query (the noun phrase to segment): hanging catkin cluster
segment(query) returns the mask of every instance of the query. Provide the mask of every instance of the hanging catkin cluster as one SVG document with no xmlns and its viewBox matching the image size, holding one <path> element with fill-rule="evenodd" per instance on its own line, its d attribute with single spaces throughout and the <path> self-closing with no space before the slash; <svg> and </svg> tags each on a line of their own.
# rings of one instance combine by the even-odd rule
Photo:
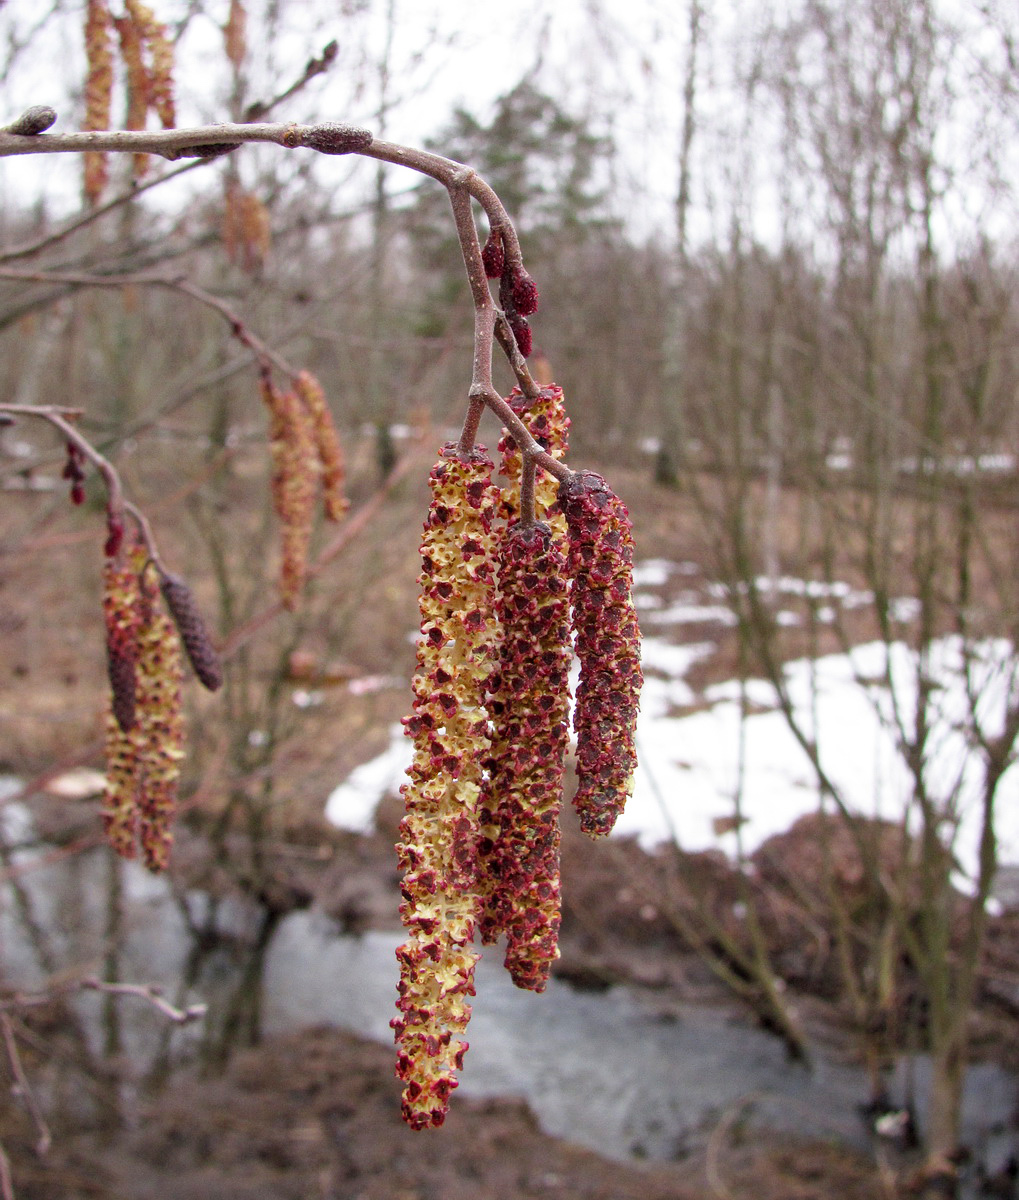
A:
<svg viewBox="0 0 1019 1200">
<path fill-rule="evenodd" d="M 277 389 L 266 369 L 261 375 L 261 393 L 270 415 L 269 435 L 272 464 L 271 490 L 274 508 L 282 526 L 281 600 L 287 609 L 294 609 L 304 585 L 314 524 L 317 498 L 321 489 L 324 514 L 328 520 L 340 521 L 349 506 L 344 493 L 345 474 L 342 447 L 327 403 L 320 385 L 311 372 L 303 371 L 296 376 L 294 390 Z"/>
<path fill-rule="evenodd" d="M 201 682 L 212 691 L 222 683 L 222 670 L 189 588 L 175 576 L 161 575 L 142 547 L 134 547 L 125 557 L 108 557 L 104 570 L 103 603 L 111 697 L 106 723 L 106 784 L 103 802 L 104 829 L 111 846 L 124 857 L 134 858 L 140 849 L 145 866 L 154 871 L 165 870 L 172 842 L 172 827 L 184 740 L 181 705 L 182 645 Z M 162 610 L 160 593 L 171 616 Z"/>
<path fill-rule="evenodd" d="M 154 113 L 164 128 L 172 128 L 176 122 L 173 76 L 174 47 L 165 27 L 141 0 L 124 0 L 123 15 L 112 15 L 107 0 L 87 0 L 84 35 L 88 67 L 85 85 L 85 109 L 84 130 L 110 129 L 114 82 L 114 33 L 126 75 L 127 95 L 125 127 L 130 130 L 145 129 L 149 113 Z M 106 151 L 89 151 L 84 156 L 84 192 L 89 203 L 97 204 L 108 179 L 108 161 Z M 133 156 L 135 177 L 145 172 L 147 155 Z"/>
<path fill-rule="evenodd" d="M 399 1017 L 394 1020 L 405 1118 L 416 1130 L 442 1124 L 463 1058 L 477 953 L 470 946 L 476 926 L 486 944 L 505 936 L 507 968 L 517 986 L 542 991 L 556 956 L 560 920 L 559 823 L 566 752 L 572 627 L 581 660 L 583 700 L 575 715 L 580 763 L 582 828 L 593 834 L 607 834 L 630 786 L 639 677 L 636 622 L 631 599 L 632 547 L 626 510 L 597 475 L 568 473 L 561 487 L 539 473 L 534 490 L 537 519 L 520 511 L 521 456 L 510 436 L 500 443 L 506 485 L 499 491 L 490 483 L 491 464 L 479 450 L 464 455 L 450 444 L 432 473 L 432 502 L 422 544 L 421 636 L 414 682 L 414 713 L 404 723 L 415 744 L 398 850 L 404 875 L 401 915 L 410 936 L 400 950 Z M 551 386 L 529 400 L 515 392 L 510 403 L 543 449 L 558 461 L 565 455 L 568 424 L 559 387 Z"/>
</svg>

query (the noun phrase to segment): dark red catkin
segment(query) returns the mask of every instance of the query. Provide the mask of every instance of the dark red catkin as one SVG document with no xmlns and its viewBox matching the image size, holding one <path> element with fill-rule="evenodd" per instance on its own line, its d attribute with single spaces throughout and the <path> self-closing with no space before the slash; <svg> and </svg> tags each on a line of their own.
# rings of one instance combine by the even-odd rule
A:
<svg viewBox="0 0 1019 1200">
<path fill-rule="evenodd" d="M 501 278 L 505 262 L 505 250 L 500 236 L 493 228 L 482 250 L 482 261 L 487 277 L 491 279 Z"/>
<path fill-rule="evenodd" d="M 80 505 L 85 501 L 84 483 L 85 477 L 85 458 L 82 452 L 75 443 L 68 441 L 66 445 L 66 459 L 61 477 L 70 483 L 70 497 L 73 504 Z"/>
<path fill-rule="evenodd" d="M 160 589 L 167 608 L 178 630 L 186 655 L 199 681 L 210 691 L 216 691 L 223 684 L 223 671 L 221 662 L 191 590 L 185 582 L 177 576 L 167 573 L 160 577 Z"/>
<path fill-rule="evenodd" d="M 577 745 L 578 790 L 574 799 L 583 831 L 593 836 L 608 835 L 631 793 L 636 760 L 635 735 L 642 677 L 637 619 L 631 596 L 633 551 L 632 527 L 626 508 L 600 475 L 584 470 L 560 486 L 559 499 L 568 526 L 571 587 L 572 623 L 581 671 L 574 716 Z"/>
<path fill-rule="evenodd" d="M 493 725 L 491 752 L 486 761 L 487 777 L 482 793 L 479 890 L 484 902 L 480 926 L 484 943 L 506 933 L 506 966 L 517 986 L 540 992 L 545 989 L 551 965 L 559 956 L 557 942 L 560 923 L 559 823 L 569 704 L 568 677 L 571 656 L 565 559 L 548 524 L 514 524 L 502 533 L 499 545 L 499 589 L 496 609 L 501 631 L 499 663 L 491 682 L 488 706 Z"/>
</svg>

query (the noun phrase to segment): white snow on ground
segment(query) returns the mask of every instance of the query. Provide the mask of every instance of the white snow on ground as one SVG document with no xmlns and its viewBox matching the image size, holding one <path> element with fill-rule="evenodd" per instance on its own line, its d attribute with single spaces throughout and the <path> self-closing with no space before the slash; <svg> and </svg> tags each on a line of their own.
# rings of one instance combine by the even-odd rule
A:
<svg viewBox="0 0 1019 1200">
<path fill-rule="evenodd" d="M 739 835 L 746 853 L 818 807 L 819 787 L 811 759 L 791 730 L 771 684 L 757 680 L 727 682 L 695 695 L 685 678 L 692 665 L 714 649 L 712 643 L 678 645 L 658 636 L 643 638 L 642 655 L 646 676 L 637 735 L 639 764 L 632 798 L 616 827 L 616 834 L 635 836 L 647 847 L 675 837 L 688 851 L 716 847 L 735 854 L 737 833 L 716 833 L 737 813 L 743 819 Z M 784 675 L 789 703 L 807 740 L 816 740 L 819 763 L 852 810 L 877 817 L 900 818 L 912 792 L 908 771 L 897 749 L 897 727 L 911 733 L 917 690 L 917 659 L 904 643 L 868 643 L 842 654 L 787 663 Z M 953 839 L 960 867 L 967 875 L 974 869 L 979 833 L 980 755 L 967 732 L 975 719 L 986 738 L 1000 733 L 1007 696 L 1019 687 L 1009 642 L 989 639 L 972 650 L 967 679 L 961 639 L 951 635 L 932 643 L 926 670 L 935 700 L 926 781 L 930 793 L 946 814 L 944 837 Z M 398 789 L 411 756 L 411 744 L 397 724 L 386 752 L 355 770 L 329 797 L 326 814 L 335 825 L 354 830 L 370 830 L 378 800 Z M 1012 766 L 999 784 L 996 825 L 1001 863 L 1019 863 L 1019 768 Z M 636 568 L 642 587 L 662 586 L 675 567 L 656 559 Z M 845 604 L 856 598 L 849 590 L 829 587 L 819 594 Z M 782 580 L 781 592 L 808 594 L 808 585 Z"/>
<path fill-rule="evenodd" d="M 682 717 L 666 715 L 669 702 L 660 680 L 652 678 L 645 684 L 638 734 L 638 766 L 634 794 L 615 831 L 636 836 L 647 846 L 675 836 L 685 849 L 737 849 L 735 833 L 716 834 L 714 823 L 735 815 L 738 794 L 744 846 L 749 851 L 818 806 L 817 778 L 808 756 L 792 732 L 771 685 L 761 680 L 748 681 L 745 700 L 751 709 L 741 729 L 740 685 L 733 681 L 707 689 L 708 707 Z M 790 704 L 808 739 L 816 727 L 818 756 L 823 770 L 853 811 L 897 820 L 910 794 L 910 780 L 903 760 L 896 750 L 894 695 L 903 727 L 911 733 L 916 691 L 915 658 L 904 644 L 872 643 L 855 647 L 850 654 L 791 662 L 784 671 Z M 936 689 L 938 718 L 932 730 L 927 786 L 946 812 L 945 836 L 957 825 L 955 849 L 962 870 L 971 874 L 976 861 L 981 773 L 977 754 L 970 747 L 963 727 L 969 711 L 959 638 L 947 637 L 933 643 L 929 673 Z M 1011 665 L 1009 644 L 987 641 L 971 671 L 976 713 L 987 737 L 999 732 Z M 1019 771 L 1012 767 L 998 786 L 997 825 L 1001 862 L 1019 862 Z"/>
</svg>

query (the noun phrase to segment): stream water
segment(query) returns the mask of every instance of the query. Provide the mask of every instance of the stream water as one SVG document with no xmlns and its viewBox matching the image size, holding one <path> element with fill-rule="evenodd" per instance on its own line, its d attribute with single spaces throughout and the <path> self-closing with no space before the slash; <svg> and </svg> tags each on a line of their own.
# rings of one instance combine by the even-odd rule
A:
<svg viewBox="0 0 1019 1200">
<path fill-rule="evenodd" d="M 190 1027 L 173 1028 L 138 1000 L 119 1002 L 117 1046 L 141 1077 L 164 1074 L 191 1061 L 226 1057 L 231 1040 L 330 1024 L 388 1044 L 395 999 L 397 932 L 341 936 L 329 920 L 314 911 L 292 913 L 272 927 L 255 910 L 235 903 L 220 905 L 211 921 L 209 899 L 195 895 L 174 899 L 166 883 L 131 865 L 114 867 L 104 850 L 27 871 L 0 893 L 0 946 L 7 982 L 29 989 L 62 970 L 103 974 L 113 965 L 123 980 L 160 984 L 174 1003 L 208 1002 L 208 1016 Z M 541 997 L 515 989 L 501 968 L 498 954 L 488 954 L 479 965 L 475 1006 L 461 1087 L 466 1095 L 524 1096 L 544 1130 L 616 1158 L 675 1159 L 694 1147 L 732 1106 L 752 1099 L 755 1118 L 772 1127 L 861 1145 L 867 1137 L 857 1109 L 868 1098 L 866 1079 L 860 1069 L 819 1059 L 810 1071 L 789 1062 L 778 1039 L 745 1025 L 732 1010 L 687 1004 L 677 1017 L 656 1010 L 653 996 L 620 986 L 603 993 L 579 992 L 554 980 Z M 1009 1131 L 1017 1100 L 1017 1080 L 991 1063 L 970 1071 L 965 1110 L 965 1140 L 996 1160 L 1014 1150 Z M 104 1039 L 102 997 L 85 993 L 76 1000 L 85 1032 L 98 1054 Z M 122 917 L 112 949 L 109 900 L 111 882 L 119 893 Z M 915 1063 L 921 1086 L 924 1063 Z"/>
</svg>

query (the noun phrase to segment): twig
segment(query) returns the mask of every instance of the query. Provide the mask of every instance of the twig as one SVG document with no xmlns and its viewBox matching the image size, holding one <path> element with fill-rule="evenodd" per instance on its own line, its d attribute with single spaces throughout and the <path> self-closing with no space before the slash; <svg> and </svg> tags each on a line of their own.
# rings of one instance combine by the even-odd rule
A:
<svg viewBox="0 0 1019 1200">
<path fill-rule="evenodd" d="M 14 1080 L 13 1094 L 22 1099 L 36 1127 L 38 1134 L 35 1150 L 40 1157 L 44 1156 L 52 1144 L 52 1136 L 29 1082 L 21 1061 L 9 1016 L 4 1012 L 0 1012 L 0 1027 L 8 1060 Z"/>
<path fill-rule="evenodd" d="M 124 501 L 122 487 L 118 472 L 112 465 L 67 419 L 68 415 L 76 415 L 75 410 L 54 406 L 37 406 L 0 403 L 0 412 L 16 416 L 33 417 L 47 421 L 59 431 L 63 437 L 87 458 L 100 473 L 106 486 L 108 501 L 108 510 L 112 516 L 119 516 L 124 511 Z"/>
<path fill-rule="evenodd" d="M 205 159 L 219 156 L 244 143 L 273 143 L 287 149 L 307 148 L 330 154 L 363 153 L 372 142 L 372 135 L 368 130 L 338 123 L 325 123 L 311 126 L 292 123 L 260 123 L 238 124 L 225 123 L 184 129 L 151 130 L 89 131 L 23 136 L 0 132 L 0 157 L 34 154 L 77 153 L 88 151 L 108 151 L 124 153 L 151 153 L 172 161 L 186 157 Z"/>
<path fill-rule="evenodd" d="M 14 1192 L 9 1160 L 2 1146 L 0 1146 L 0 1197 L 4 1200 L 16 1200 Z"/>
<path fill-rule="evenodd" d="M 161 989 L 155 985 L 126 984 L 105 982 L 95 978 L 86 978 L 79 981 L 78 986 L 84 990 L 92 990 L 111 995 L 133 996 L 144 1000 L 175 1024 L 187 1024 L 205 1017 L 208 1006 L 204 1003 L 192 1004 L 181 1010 L 170 1003 L 162 996 Z"/>
<path fill-rule="evenodd" d="M 283 91 L 268 101 L 257 101 L 249 105 L 244 114 L 247 121 L 251 122 L 262 120 L 274 109 L 305 87 L 310 80 L 327 71 L 338 55 L 338 43 L 333 39 L 324 47 L 320 56 L 311 58 L 306 65 L 302 74 L 296 81 Z"/>
<path fill-rule="evenodd" d="M 154 188 L 208 163 L 210 159 L 197 159 L 178 166 L 143 183 L 135 183 L 105 203 L 91 210 L 62 228 L 34 242 L 22 244 L 0 253 L 0 263 L 10 262 L 18 259 L 31 257 L 57 244 Z"/>
</svg>

